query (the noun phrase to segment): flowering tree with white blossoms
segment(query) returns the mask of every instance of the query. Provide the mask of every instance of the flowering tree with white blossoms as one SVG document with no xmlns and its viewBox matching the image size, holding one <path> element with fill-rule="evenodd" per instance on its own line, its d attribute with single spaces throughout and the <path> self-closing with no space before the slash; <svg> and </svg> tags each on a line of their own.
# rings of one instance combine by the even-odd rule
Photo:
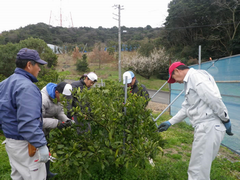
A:
<svg viewBox="0 0 240 180">
<path fill-rule="evenodd" d="M 137 53 L 136 55 L 129 57 L 124 57 L 122 60 L 122 67 L 126 69 L 130 69 L 133 70 L 140 75 L 148 79 L 155 73 L 161 69 L 164 69 L 168 67 L 169 57 L 166 53 L 164 49 L 163 48 L 158 50 L 156 49 L 154 49 L 154 50 L 149 57 L 145 57 L 141 56 Z"/>
</svg>

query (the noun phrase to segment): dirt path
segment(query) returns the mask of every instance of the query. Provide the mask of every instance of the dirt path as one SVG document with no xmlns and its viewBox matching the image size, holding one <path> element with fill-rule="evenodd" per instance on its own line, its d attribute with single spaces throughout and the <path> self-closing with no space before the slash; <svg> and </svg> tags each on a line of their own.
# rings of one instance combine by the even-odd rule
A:
<svg viewBox="0 0 240 180">
<path fill-rule="evenodd" d="M 155 102 L 150 101 L 148 104 L 147 108 L 152 109 L 153 112 L 155 113 L 159 113 L 163 111 L 167 106 L 167 104 L 163 104 Z"/>
</svg>

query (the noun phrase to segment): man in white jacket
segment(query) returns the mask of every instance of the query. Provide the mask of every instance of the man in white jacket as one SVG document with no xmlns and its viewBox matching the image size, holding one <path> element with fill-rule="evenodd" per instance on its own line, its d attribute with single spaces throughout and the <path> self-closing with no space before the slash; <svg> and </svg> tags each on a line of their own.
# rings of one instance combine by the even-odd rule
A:
<svg viewBox="0 0 240 180">
<path fill-rule="evenodd" d="M 231 131 L 231 125 L 227 109 L 223 102 L 218 88 L 213 78 L 207 71 L 203 70 L 196 70 L 192 68 L 189 69 L 186 65 L 180 62 L 174 62 L 169 68 L 169 76 L 168 83 L 184 83 L 185 95 L 185 99 L 183 103 L 180 111 L 168 121 L 161 123 L 158 128 L 159 132 L 166 131 L 170 126 L 182 121 L 187 117 L 189 118 L 192 125 L 195 128 L 194 133 L 194 139 L 192 147 L 191 157 L 188 170 L 188 180 L 210 180 L 210 175 L 211 165 L 219 150 L 220 145 L 226 131 L 228 135 L 233 135 Z"/>
<path fill-rule="evenodd" d="M 70 85 L 65 82 L 58 83 L 60 84 L 49 83 L 41 90 L 42 98 L 42 106 L 43 126 L 43 130 L 45 134 L 47 137 L 51 129 L 57 128 L 61 129 L 66 127 L 71 126 L 71 120 L 65 115 L 63 107 L 61 103 L 60 102 L 60 94 L 62 94 L 67 97 L 71 97 L 72 86 Z M 56 175 L 55 173 L 51 173 L 50 170 L 50 161 L 46 162 L 47 178 L 48 179 Z"/>
</svg>

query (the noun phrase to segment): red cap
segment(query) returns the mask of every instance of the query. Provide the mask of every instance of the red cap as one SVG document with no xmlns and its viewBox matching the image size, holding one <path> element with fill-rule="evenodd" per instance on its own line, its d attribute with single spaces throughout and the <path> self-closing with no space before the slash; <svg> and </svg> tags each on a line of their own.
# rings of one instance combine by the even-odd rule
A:
<svg viewBox="0 0 240 180">
<path fill-rule="evenodd" d="M 168 83 L 175 83 L 175 79 L 172 78 L 172 73 L 174 70 L 176 68 L 181 65 L 186 65 L 180 62 L 174 62 L 169 68 L 169 76 L 170 76 L 168 80 Z"/>
</svg>

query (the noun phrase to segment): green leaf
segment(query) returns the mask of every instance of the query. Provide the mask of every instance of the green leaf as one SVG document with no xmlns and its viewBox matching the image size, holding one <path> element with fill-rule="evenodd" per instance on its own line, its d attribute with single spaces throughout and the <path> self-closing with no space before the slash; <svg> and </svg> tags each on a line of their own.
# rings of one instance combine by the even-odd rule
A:
<svg viewBox="0 0 240 180">
<path fill-rule="evenodd" d="M 88 149 L 92 151 L 93 153 L 95 151 L 93 146 L 88 146 Z"/>
<path fill-rule="evenodd" d="M 76 154 L 77 159 L 78 158 L 82 158 L 82 156 L 81 152 L 80 152 Z"/>
<path fill-rule="evenodd" d="M 58 149 L 61 149 L 65 146 L 61 144 L 58 144 L 58 147 L 57 145 Z"/>
<path fill-rule="evenodd" d="M 79 166 L 79 163 L 75 160 L 73 163 L 75 166 Z"/>
<path fill-rule="evenodd" d="M 106 146 L 109 147 L 109 141 L 106 140 L 105 143 Z"/>
<path fill-rule="evenodd" d="M 119 156 L 118 155 L 119 149 L 117 149 L 115 153 L 115 158 Z"/>
<path fill-rule="evenodd" d="M 66 152 L 61 151 L 57 151 L 57 154 L 64 154 Z"/>
</svg>

